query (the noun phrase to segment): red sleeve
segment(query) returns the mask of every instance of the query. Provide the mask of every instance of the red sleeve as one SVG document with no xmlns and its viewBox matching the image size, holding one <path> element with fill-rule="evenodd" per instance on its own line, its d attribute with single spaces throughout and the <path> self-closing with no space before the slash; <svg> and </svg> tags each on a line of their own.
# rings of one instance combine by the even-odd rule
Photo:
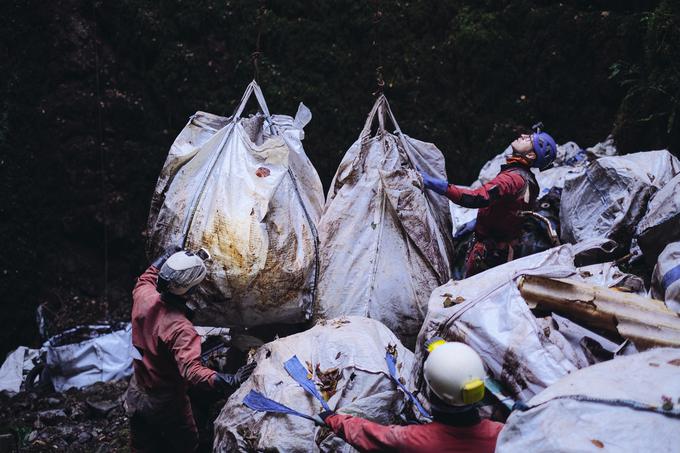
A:
<svg viewBox="0 0 680 453">
<path fill-rule="evenodd" d="M 386 426 L 378 424 L 362 418 L 343 414 L 335 414 L 326 418 L 325 422 L 330 426 L 333 431 L 348 443 L 362 452 L 397 451 L 400 446 L 405 444 L 402 438 L 404 427 L 395 425 Z"/>
<path fill-rule="evenodd" d="M 138 279 L 133 289 L 133 301 L 157 295 L 156 285 L 159 271 L 155 266 L 150 266 Z"/>
<path fill-rule="evenodd" d="M 179 370 L 180 374 L 187 383 L 192 386 L 199 386 L 205 388 L 212 388 L 214 381 L 215 371 L 202 365 L 200 361 L 201 348 L 199 335 L 188 320 L 184 320 L 170 323 L 167 328 L 168 332 L 160 332 L 160 336 L 173 355 Z"/>
<path fill-rule="evenodd" d="M 493 179 L 480 187 L 476 189 L 469 189 L 460 187 L 453 185 L 449 185 L 446 196 L 453 202 L 461 206 L 469 208 L 483 208 L 489 206 L 495 201 L 504 197 L 517 195 L 525 186 L 524 178 L 519 174 L 515 172 L 501 172 Z"/>
</svg>

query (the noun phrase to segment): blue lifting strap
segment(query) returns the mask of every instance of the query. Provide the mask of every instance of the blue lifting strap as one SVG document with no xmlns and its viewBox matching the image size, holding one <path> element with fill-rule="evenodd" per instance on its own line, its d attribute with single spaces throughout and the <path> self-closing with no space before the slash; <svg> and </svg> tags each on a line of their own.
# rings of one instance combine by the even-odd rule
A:
<svg viewBox="0 0 680 453">
<path fill-rule="evenodd" d="M 428 418 L 432 418 L 430 414 L 426 411 L 419 401 L 399 380 L 396 370 L 396 359 L 390 352 L 386 352 L 385 358 L 391 379 L 395 382 L 400 389 L 405 392 L 412 402 L 423 416 Z"/>
<path fill-rule="evenodd" d="M 243 401 L 244 404 L 251 409 L 261 412 L 269 412 L 283 414 L 293 415 L 313 421 L 315 421 L 311 416 L 301 413 L 282 404 L 272 400 L 266 397 L 259 392 L 252 390 L 246 395 Z"/>
<path fill-rule="evenodd" d="M 316 385 L 312 380 L 307 377 L 308 373 L 307 369 L 300 362 L 296 355 L 295 355 L 284 363 L 284 367 L 290 376 L 308 393 L 315 397 L 321 404 L 326 411 L 332 411 L 316 387 Z"/>
</svg>

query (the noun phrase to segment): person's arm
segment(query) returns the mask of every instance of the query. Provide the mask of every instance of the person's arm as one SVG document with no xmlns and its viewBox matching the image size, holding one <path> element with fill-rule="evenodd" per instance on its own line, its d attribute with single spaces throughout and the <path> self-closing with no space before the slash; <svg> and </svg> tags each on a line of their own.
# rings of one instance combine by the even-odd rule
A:
<svg viewBox="0 0 680 453">
<path fill-rule="evenodd" d="M 159 271 L 159 269 L 151 265 L 138 279 L 133 289 L 133 301 L 144 298 L 157 295 L 156 285 Z"/>
<path fill-rule="evenodd" d="M 161 332 L 161 338 L 173 355 L 179 370 L 180 374 L 187 383 L 192 386 L 198 386 L 204 388 L 213 388 L 215 379 L 216 371 L 202 365 L 200 360 L 201 352 L 200 338 L 190 322 L 174 322 L 169 325 L 168 332 Z"/>
<path fill-rule="evenodd" d="M 476 189 L 469 189 L 449 184 L 445 195 L 453 202 L 461 206 L 469 208 L 482 208 L 487 207 L 503 197 L 518 194 L 525 186 L 525 182 L 520 174 L 512 172 L 501 172 L 493 179 L 480 187 Z"/>
<path fill-rule="evenodd" d="M 338 435 L 355 448 L 362 452 L 374 452 L 397 451 L 399 447 L 403 445 L 403 431 L 405 427 L 396 425 L 384 426 L 359 417 L 355 417 L 344 414 L 334 414 L 325 418 L 325 423 Z"/>
</svg>

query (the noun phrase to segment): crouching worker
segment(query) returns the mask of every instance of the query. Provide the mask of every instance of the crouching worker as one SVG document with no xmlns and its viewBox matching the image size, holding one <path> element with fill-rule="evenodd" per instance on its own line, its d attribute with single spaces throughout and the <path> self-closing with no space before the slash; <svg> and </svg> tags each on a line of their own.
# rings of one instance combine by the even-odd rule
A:
<svg viewBox="0 0 680 453">
<path fill-rule="evenodd" d="M 476 404 L 483 399 L 485 371 L 479 355 L 470 347 L 461 343 L 448 343 L 440 340 L 433 343 L 430 347 L 431 352 L 424 363 L 424 375 L 428 389 L 428 399 L 432 408 L 433 421 L 427 424 L 400 426 L 396 425 L 384 426 L 358 417 L 330 412 L 323 412 L 318 415 L 317 424 L 324 423 L 348 443 L 362 452 L 465 452 L 490 453 L 495 450 L 496 440 L 504 424 L 480 419 Z"/>
<path fill-rule="evenodd" d="M 421 172 L 425 187 L 447 197 L 454 203 L 467 208 L 478 208 L 473 242 L 466 259 L 465 276 L 469 277 L 513 259 L 513 248 L 518 242 L 521 235 L 523 220 L 519 212 L 532 209 L 539 192 L 539 187 L 534 175 L 529 168 L 533 167 L 542 170 L 550 166 L 556 157 L 556 143 L 550 135 L 540 131 L 541 123 L 534 127 L 534 133 L 530 135 L 522 135 L 511 143 L 512 154 L 497 176 L 477 189 L 469 189 L 453 185 Z"/>
<path fill-rule="evenodd" d="M 222 374 L 203 366 L 200 360 L 201 350 L 200 339 L 190 319 L 193 305 L 189 303 L 189 295 L 206 276 L 206 267 L 202 258 L 195 254 L 174 247 L 163 254 L 140 276 L 133 291 L 132 326 L 132 343 L 139 355 L 134 360 L 134 374 L 129 385 L 125 403 L 130 422 L 131 450 L 139 452 L 194 452 L 198 445 L 198 434 L 187 392 L 188 386 L 195 386 L 224 393 L 235 390 L 252 372 L 255 367 L 254 363 L 241 367 L 235 375 Z"/>
</svg>

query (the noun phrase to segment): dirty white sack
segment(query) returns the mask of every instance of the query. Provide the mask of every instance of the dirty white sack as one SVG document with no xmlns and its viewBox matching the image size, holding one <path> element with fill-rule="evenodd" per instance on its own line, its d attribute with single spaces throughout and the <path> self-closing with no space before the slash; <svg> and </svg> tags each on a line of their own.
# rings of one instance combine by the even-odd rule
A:
<svg viewBox="0 0 680 453">
<path fill-rule="evenodd" d="M 599 158 L 588 165 L 584 172 L 566 180 L 561 198 L 560 220 L 562 242 L 575 243 L 597 237 L 613 239 L 625 247 L 629 244 L 636 226 L 645 214 L 648 203 L 653 194 L 680 172 L 680 161 L 665 150 L 642 152 L 621 156 Z"/>
<path fill-rule="evenodd" d="M 594 365 L 565 377 L 528 401 L 530 409 L 524 412 L 516 410 L 511 414 L 499 436 L 496 453 L 555 452 L 600 452 L 604 451 L 633 452 L 651 451 L 660 452 L 676 452 L 680 443 L 680 414 L 677 403 L 680 393 L 680 348 L 659 348 Z M 664 404 L 668 407 L 666 398 L 671 399 L 670 411 L 664 413 Z"/>
<path fill-rule="evenodd" d="M 429 301 L 427 316 L 420 331 L 416 347 L 416 364 L 412 378 L 422 391 L 424 387 L 421 370 L 424 359 L 424 343 L 437 335 L 448 341 L 459 341 L 467 344 L 479 353 L 492 377 L 498 380 L 517 399 L 525 401 L 566 375 L 588 364 L 558 330 L 544 330 L 545 326 L 537 321 L 519 292 L 517 284 L 521 275 L 536 275 L 560 278 L 571 278 L 584 281 L 574 264 L 574 257 L 580 253 L 604 245 L 604 241 L 591 241 L 576 245 L 567 244 L 509 262 L 463 280 L 449 282 L 433 291 Z"/>
<path fill-rule="evenodd" d="M 197 321 L 211 325 L 234 324 L 249 325 L 302 322 L 311 316 L 318 266 L 318 247 L 316 227 L 323 205 L 323 191 L 319 177 L 305 153 L 301 141 L 304 136 L 303 128 L 311 118 L 311 112 L 301 103 L 295 118 L 270 114 L 259 86 L 253 80 L 233 116 L 227 118 L 202 112 L 196 113 L 173 143 L 156 186 L 148 222 L 148 255 L 153 258 L 169 245 L 177 244 L 189 249 L 205 248 L 212 255 L 206 280 L 200 287 L 198 298 L 208 306 L 200 312 Z M 255 95 L 263 113 L 245 119 L 240 116 L 251 94 Z"/>
<path fill-rule="evenodd" d="M 365 316 L 379 320 L 389 328 L 408 346 L 412 346 L 425 314 L 427 301 L 432 290 L 450 278 L 451 225 L 446 198 L 424 189 L 417 167 L 437 178 L 446 179 L 443 154 L 432 144 L 415 140 L 401 133 L 385 98 L 381 96 L 374 105 L 359 138 L 346 153 L 330 186 L 327 202 L 319 227 L 321 262 L 317 314 L 321 319 L 347 315 Z M 394 134 L 384 130 L 385 114 L 397 129 Z M 371 135 L 371 125 L 377 117 L 379 124 L 376 135 Z"/>
<path fill-rule="evenodd" d="M 397 357 L 397 369 L 408 389 L 414 389 L 409 377 L 414 357 L 384 325 L 372 319 L 349 316 L 320 322 L 310 330 L 273 341 L 259 348 L 254 357 L 257 367 L 251 376 L 229 399 L 215 422 L 214 452 L 256 451 L 285 452 L 352 452 L 356 451 L 328 430 L 316 427 L 312 421 L 295 416 L 252 411 L 241 402 L 252 389 L 269 398 L 307 415 L 315 415 L 323 410 L 319 402 L 307 393 L 288 375 L 283 364 L 294 355 L 307 367 L 322 394 L 321 378 L 336 372 L 336 387 L 330 398 L 326 398 L 331 409 L 341 413 L 357 415 L 382 424 L 399 423 L 399 414 L 411 406 L 405 402 L 405 397 L 390 378 L 385 361 L 386 349 L 391 346 Z"/>
<path fill-rule="evenodd" d="M 647 212 L 637 225 L 635 233 L 637 243 L 641 249 L 648 263 L 653 264 L 665 246 L 670 243 L 680 240 L 680 174 L 678 174 L 653 195 L 647 207 Z"/>
<path fill-rule="evenodd" d="M 121 379 L 130 376 L 133 371 L 132 362 L 135 352 L 131 342 L 131 324 L 127 323 L 122 329 L 112 331 L 111 326 L 103 325 L 82 326 L 68 330 L 51 338 L 43 344 L 42 349 L 46 349 L 46 364 L 53 384 L 56 391 L 61 392 L 73 387 L 79 388 L 98 382 L 103 382 Z M 77 342 L 71 342 L 74 338 L 78 338 Z"/>
<path fill-rule="evenodd" d="M 654 269 L 652 277 L 652 297 L 659 300 L 664 300 L 667 307 L 680 315 L 680 242 L 673 242 L 666 246 L 659 256 L 658 261 Z"/>
<path fill-rule="evenodd" d="M 32 360 L 37 357 L 39 353 L 39 349 L 31 349 L 24 346 L 20 346 L 15 350 L 8 354 L 0 369 L 0 392 L 5 393 L 11 396 L 17 393 L 21 390 L 21 386 L 27 373 L 34 367 Z"/>
</svg>

